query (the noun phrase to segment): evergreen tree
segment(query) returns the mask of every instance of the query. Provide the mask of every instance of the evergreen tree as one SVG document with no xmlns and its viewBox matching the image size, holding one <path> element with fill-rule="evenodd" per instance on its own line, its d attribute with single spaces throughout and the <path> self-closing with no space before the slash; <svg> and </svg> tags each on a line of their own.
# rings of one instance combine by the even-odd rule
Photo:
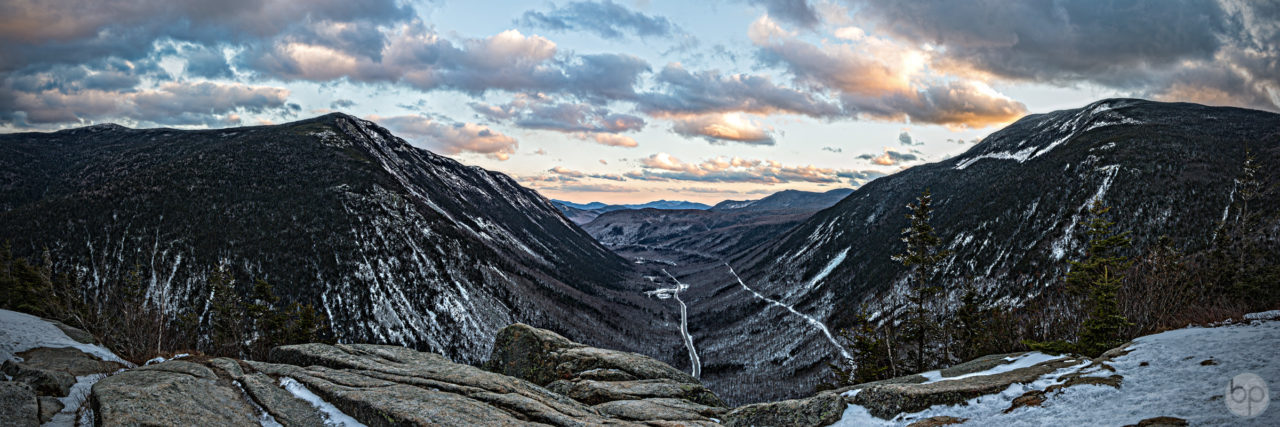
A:
<svg viewBox="0 0 1280 427">
<path fill-rule="evenodd" d="M 245 308 L 245 312 L 252 326 L 250 357 L 254 359 L 263 360 L 268 354 L 272 347 L 283 344 L 287 340 L 288 318 L 287 314 L 278 309 L 279 297 L 275 294 L 271 285 L 263 279 L 257 279 L 254 283 L 249 301 Z"/>
<path fill-rule="evenodd" d="M 987 299 L 971 282 L 966 287 L 960 299 L 960 305 L 957 309 L 952 321 L 953 338 L 956 357 L 963 361 L 985 354 L 993 347 L 994 337 L 989 327 L 993 313 L 991 309 L 987 307 Z"/>
<path fill-rule="evenodd" d="M 1123 343 L 1122 331 L 1131 325 L 1121 312 L 1117 296 L 1123 279 L 1123 272 L 1132 264 L 1118 252 L 1131 244 L 1127 232 L 1116 233 L 1110 229 L 1116 224 L 1105 218 L 1111 209 L 1096 200 L 1090 209 L 1091 217 L 1087 234 L 1090 238 L 1084 260 L 1078 261 L 1070 260 L 1071 268 L 1066 277 L 1068 289 L 1073 292 L 1085 294 L 1087 315 L 1077 341 L 1070 343 L 1061 341 L 1045 343 L 1028 343 L 1033 349 L 1057 353 L 1074 352 L 1093 357 Z"/>
<path fill-rule="evenodd" d="M 939 246 L 941 242 L 929 222 L 932 214 L 931 193 L 927 188 L 914 204 L 908 204 L 909 212 L 906 216 L 910 222 L 909 226 L 902 231 L 903 241 L 906 245 L 906 251 L 891 258 L 909 269 L 908 281 L 909 287 L 907 298 L 909 306 L 905 323 L 904 340 L 915 345 L 913 357 L 914 367 L 917 372 L 924 371 L 929 365 L 925 352 L 938 328 L 938 323 L 929 309 L 928 303 L 942 291 L 941 287 L 931 284 L 930 280 L 934 274 L 937 266 L 941 261 L 950 255 L 950 251 L 940 250 Z"/>
<path fill-rule="evenodd" d="M 234 279 L 224 266 L 209 275 L 209 288 L 212 293 L 209 310 L 210 345 L 206 353 L 219 356 L 240 357 L 243 352 L 245 328 L 243 326 L 245 315 L 244 303 L 234 288 Z"/>
</svg>

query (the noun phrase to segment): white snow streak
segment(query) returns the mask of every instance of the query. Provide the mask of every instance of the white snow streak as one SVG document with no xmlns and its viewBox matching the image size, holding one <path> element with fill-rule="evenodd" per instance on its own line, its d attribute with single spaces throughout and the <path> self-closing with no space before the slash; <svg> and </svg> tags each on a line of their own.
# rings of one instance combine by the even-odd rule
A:
<svg viewBox="0 0 1280 427">
<path fill-rule="evenodd" d="M 852 357 L 834 338 L 827 327 L 820 321 L 810 316 L 798 311 L 791 306 L 787 305 L 775 300 L 764 296 L 746 285 L 729 264 L 725 263 L 730 272 L 737 280 L 743 289 L 749 292 L 758 298 L 778 307 L 784 308 L 796 315 L 799 316 L 820 330 L 829 342 L 839 350 L 842 356 L 847 360 L 852 360 Z"/>
<path fill-rule="evenodd" d="M 814 288 L 820 281 L 824 279 L 839 265 L 845 260 L 847 253 L 851 248 L 846 248 L 836 256 L 818 273 L 809 281 L 807 287 Z"/>
<path fill-rule="evenodd" d="M 325 419 L 325 426 L 358 427 L 365 427 L 365 425 L 341 411 L 333 405 L 316 395 L 303 385 L 293 378 L 283 376 L 280 380 L 280 385 L 295 396 L 307 402 L 320 411 Z"/>
</svg>

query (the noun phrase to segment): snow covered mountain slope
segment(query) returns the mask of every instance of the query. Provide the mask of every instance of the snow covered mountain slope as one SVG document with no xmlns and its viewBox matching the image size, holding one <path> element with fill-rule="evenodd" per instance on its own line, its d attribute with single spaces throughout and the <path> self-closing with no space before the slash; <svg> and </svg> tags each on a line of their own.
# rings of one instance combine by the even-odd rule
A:
<svg viewBox="0 0 1280 427">
<path fill-rule="evenodd" d="M 749 287 L 797 311 L 821 320 L 832 331 L 848 326 L 861 303 L 903 292 L 904 268 L 889 257 L 903 251 L 900 233 L 907 225 L 905 206 L 930 188 L 935 208 L 932 222 L 945 248 L 955 252 L 942 263 L 938 284 L 954 291 L 969 279 L 1002 304 L 1016 305 L 1060 283 L 1070 260 L 1082 255 L 1088 207 L 1095 199 L 1111 206 L 1117 230 L 1132 231 L 1133 254 L 1142 253 L 1162 235 L 1170 236 L 1178 249 L 1192 251 L 1207 247 L 1222 220 L 1239 214 L 1229 211 L 1248 148 L 1256 158 L 1262 192 L 1249 208 L 1266 216 L 1260 235 L 1276 240 L 1280 227 L 1280 115 L 1256 110 L 1109 98 L 1081 108 L 1028 116 L 989 136 L 963 154 L 944 161 L 918 166 L 869 182 L 838 203 L 752 250 L 728 260 Z M 828 373 L 826 365 L 838 352 L 807 320 L 743 292 L 723 265 L 711 265 L 680 278 L 695 284 L 685 298 L 691 307 L 691 332 L 699 341 L 706 383 L 725 388 L 716 390 L 729 399 L 799 397 Z M 750 384 L 767 383 L 772 378 L 791 378 L 789 382 L 752 390 Z"/>
<path fill-rule="evenodd" d="M 1159 417 L 1179 418 L 1193 425 L 1275 426 L 1280 402 L 1280 360 L 1276 360 L 1275 349 L 1280 347 L 1280 313 L 1272 312 L 1267 317 L 1272 319 L 1211 328 L 1191 327 L 1138 338 L 1126 348 L 1130 351 L 1104 363 L 1115 371 L 1086 363 L 1062 369 L 1025 384 L 1014 384 L 1001 393 L 972 399 L 962 405 L 936 405 L 923 411 L 900 414 L 889 420 L 873 417 L 861 406 L 851 403 L 836 426 L 902 426 L 931 417 L 948 416 L 967 420 L 959 425 L 1037 426 L 1052 425 L 1134 425 L 1143 420 Z M 1238 375 L 1248 373 L 1260 377 L 1270 389 L 1268 406 L 1249 419 L 1236 414 L 1226 404 L 1228 384 Z M 1087 378 L 1110 378 L 1119 375 L 1119 387 L 1102 384 L 1086 384 L 1062 387 L 1072 375 Z M 1045 392 L 1040 405 L 1014 407 L 1013 400 L 1033 391 Z M 1254 389 L 1254 408 L 1262 408 L 1261 392 Z M 1058 390 L 1045 391 L 1057 384 Z"/>
<path fill-rule="evenodd" d="M 631 313 L 648 304 L 638 289 L 623 289 L 631 267 L 564 218 L 546 199 L 501 174 L 460 163 L 412 146 L 371 122 L 337 113 L 289 124 L 212 130 L 134 129 L 106 125 L 55 132 L 0 135 L 0 241 L 11 241 L 17 255 L 36 256 L 46 247 L 63 271 L 74 271 L 90 290 L 117 279 L 138 265 L 148 287 L 148 296 L 175 312 L 205 310 L 206 276 L 221 264 L 230 267 L 244 289 L 253 277 L 269 280 L 286 300 L 312 303 L 322 310 L 339 340 L 399 344 L 439 352 L 464 363 L 484 358 L 496 330 L 516 321 L 549 327 L 585 343 L 638 350 L 647 344 L 642 320 L 650 317 Z"/>
</svg>

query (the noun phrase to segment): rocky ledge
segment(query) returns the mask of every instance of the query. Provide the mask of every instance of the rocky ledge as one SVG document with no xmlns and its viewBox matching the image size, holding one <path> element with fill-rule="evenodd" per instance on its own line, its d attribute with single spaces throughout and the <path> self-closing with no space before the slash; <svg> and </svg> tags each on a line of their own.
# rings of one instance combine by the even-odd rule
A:
<svg viewBox="0 0 1280 427">
<path fill-rule="evenodd" d="M 394 425 L 541 425 L 574 426 L 623 425 L 678 426 L 715 425 L 727 411 L 721 400 L 696 379 L 661 362 L 639 354 L 594 348 L 576 343 L 552 332 L 517 323 L 501 330 L 486 369 L 452 362 L 440 355 L 394 346 L 358 344 L 307 344 L 278 347 L 272 350 L 269 362 L 215 358 L 189 357 L 126 370 L 103 379 L 93 386 L 90 402 L 97 425 L 267 425 L 273 421 L 285 426 L 357 423 L 373 426 Z"/>
<path fill-rule="evenodd" d="M 567 426 L 635 425 L 662 426 L 826 426 L 841 420 L 849 408 L 862 407 L 873 416 L 885 420 L 939 405 L 956 405 L 978 396 L 1000 393 L 1012 384 L 1032 382 L 1050 372 L 1072 370 L 1059 384 L 1015 398 L 1009 410 L 1024 406 L 1037 406 L 1054 397 L 1054 389 L 1081 384 L 1120 386 L 1120 375 L 1106 376 L 1111 358 L 1125 353 L 1119 348 L 1095 360 L 1028 354 L 991 355 L 943 370 L 822 392 L 808 398 L 753 404 L 731 409 L 693 377 L 653 358 L 633 353 L 588 347 L 546 330 L 515 323 L 498 332 L 490 359 L 481 367 L 455 363 L 442 356 L 395 346 L 360 344 L 308 344 L 276 347 L 267 362 L 191 356 L 129 369 L 72 348 L 38 348 L 19 353 L 2 367 L 10 381 L 0 381 L 0 418 L 8 425 L 38 425 L 62 414 L 64 426 L 91 420 L 97 425 L 272 425 L 295 426 L 336 425 L 544 425 Z M 911 421 L 920 426 L 960 423 L 964 418 L 939 416 Z M 86 404 L 80 405 L 91 383 Z"/>
</svg>

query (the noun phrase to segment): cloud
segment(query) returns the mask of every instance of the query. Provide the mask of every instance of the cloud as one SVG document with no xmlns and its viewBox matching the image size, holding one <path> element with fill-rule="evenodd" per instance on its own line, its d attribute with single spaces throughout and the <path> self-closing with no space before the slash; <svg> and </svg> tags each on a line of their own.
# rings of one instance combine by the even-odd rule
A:
<svg viewBox="0 0 1280 427">
<path fill-rule="evenodd" d="M 1025 105 L 997 92 L 983 82 L 969 79 L 941 78 L 930 74 L 931 53 L 884 38 L 870 36 L 858 28 L 843 28 L 837 33 L 845 42 L 824 42 L 820 47 L 798 38 L 765 16 L 754 22 L 749 33 L 753 42 L 759 48 L 758 59 L 766 64 L 785 67 L 799 84 L 834 92 L 839 98 L 845 114 L 873 119 L 935 124 L 957 127 L 982 127 L 1011 121 L 1027 113 Z"/>
<path fill-rule="evenodd" d="M 330 103 L 330 108 L 336 110 L 353 107 L 357 104 L 353 101 L 348 99 L 336 99 Z"/>
<path fill-rule="evenodd" d="M 924 145 L 923 141 L 915 141 L 907 131 L 904 131 L 899 134 L 898 139 L 899 143 L 906 146 L 919 145 Z"/>
<path fill-rule="evenodd" d="M 885 147 L 883 154 L 878 155 L 872 154 L 863 154 L 856 157 L 859 159 L 868 160 L 877 165 L 888 166 L 898 165 L 907 162 L 920 160 L 920 157 L 915 154 L 909 153 L 904 153 Z"/>
<path fill-rule="evenodd" d="M 595 133 L 593 134 L 577 134 L 582 139 L 587 139 L 588 137 L 592 140 L 603 145 L 621 147 L 633 148 L 639 145 L 635 139 L 628 136 L 608 133 Z"/>
<path fill-rule="evenodd" d="M 570 192 L 610 192 L 614 193 L 623 192 L 634 192 L 641 191 L 637 188 L 613 184 L 602 183 L 592 184 L 583 183 L 577 184 L 563 185 L 558 187 L 554 187 L 555 190 Z"/>
<path fill-rule="evenodd" d="M 1157 99 L 1194 101 L 1278 110 L 1280 103 L 1280 53 L 1280 7 L 1274 2 L 1255 2 L 1232 0 L 1174 0 L 1159 2 L 1100 2 L 1084 1 L 1029 2 L 997 0 L 973 3 L 856 1 L 857 19 L 896 38 L 918 44 L 931 44 L 941 56 L 935 65 L 943 71 L 1064 85 L 1089 82 Z"/>
<path fill-rule="evenodd" d="M 526 11 L 519 20 L 520 25 L 554 31 L 583 31 L 593 33 L 607 39 L 620 39 L 630 35 L 642 37 L 669 37 L 679 31 L 677 26 L 664 17 L 648 15 L 631 10 L 624 6 L 606 0 L 602 2 L 593 2 L 587 1 L 571 2 L 561 7 L 556 7 L 546 12 Z"/>
<path fill-rule="evenodd" d="M 806 0 L 747 0 L 748 3 L 764 7 L 770 16 L 778 18 L 790 24 L 806 28 L 810 28 L 815 26 L 820 23 L 818 11 Z"/>
<path fill-rule="evenodd" d="M 739 142 L 756 145 L 773 145 L 775 141 L 772 134 L 772 130 L 764 128 L 757 121 L 746 118 L 736 113 L 725 113 L 673 118 L 672 132 L 689 137 L 702 137 L 711 142 L 723 142 L 728 141 Z"/>
<path fill-rule="evenodd" d="M 513 138 L 497 132 L 485 126 L 472 123 L 461 123 L 442 121 L 421 116 L 411 115 L 384 117 L 374 115 L 367 118 L 384 126 L 401 135 L 406 135 L 433 150 L 452 155 L 469 152 L 482 154 L 500 160 L 506 160 L 518 149 L 518 142 Z"/>
<path fill-rule="evenodd" d="M 823 149 L 821 150 L 826 151 L 834 153 L 841 153 L 843 150 L 841 148 L 826 146 L 825 146 L 821 148 Z"/>
<path fill-rule="evenodd" d="M 286 102 L 289 90 L 234 83 L 216 83 L 208 82 L 188 83 L 172 82 L 161 84 L 154 88 L 123 92 L 89 88 L 65 91 L 59 88 L 39 89 L 28 91 L 15 91 L 8 87 L 0 88 L 0 98 L 8 98 L 9 106 L 0 101 L 0 123 L 20 125 L 62 123 L 78 123 L 97 122 L 125 117 L 149 124 L 174 125 L 237 125 L 239 120 L 227 120 L 235 113 L 254 113 L 291 108 Z"/>
<path fill-rule="evenodd" d="M 773 160 L 747 159 L 736 157 L 716 157 L 696 163 L 686 163 L 667 153 L 657 153 L 641 160 L 642 170 L 629 172 L 625 176 L 631 179 L 649 181 L 693 181 L 702 182 L 775 184 L 791 182 L 838 183 L 843 179 L 851 180 L 865 176 L 864 172 L 817 167 L 812 165 L 802 166 L 789 166 Z"/>
<path fill-rule="evenodd" d="M 655 91 L 644 93 L 639 96 L 638 105 L 641 110 L 654 116 L 738 112 L 761 114 L 790 113 L 816 117 L 838 117 L 843 113 L 839 105 L 809 92 L 778 86 L 767 77 L 743 74 L 723 75 L 716 71 L 691 72 L 678 64 L 669 64 L 655 76 L 658 87 Z"/>
<path fill-rule="evenodd" d="M 519 94 L 508 104 L 494 105 L 478 102 L 473 102 L 469 104 L 475 112 L 493 121 L 511 123 L 522 128 L 548 130 L 563 132 L 615 133 L 641 130 L 646 124 L 645 120 L 635 115 L 613 113 L 609 109 L 585 103 L 556 102 L 543 95 L 531 95 Z"/>
</svg>

